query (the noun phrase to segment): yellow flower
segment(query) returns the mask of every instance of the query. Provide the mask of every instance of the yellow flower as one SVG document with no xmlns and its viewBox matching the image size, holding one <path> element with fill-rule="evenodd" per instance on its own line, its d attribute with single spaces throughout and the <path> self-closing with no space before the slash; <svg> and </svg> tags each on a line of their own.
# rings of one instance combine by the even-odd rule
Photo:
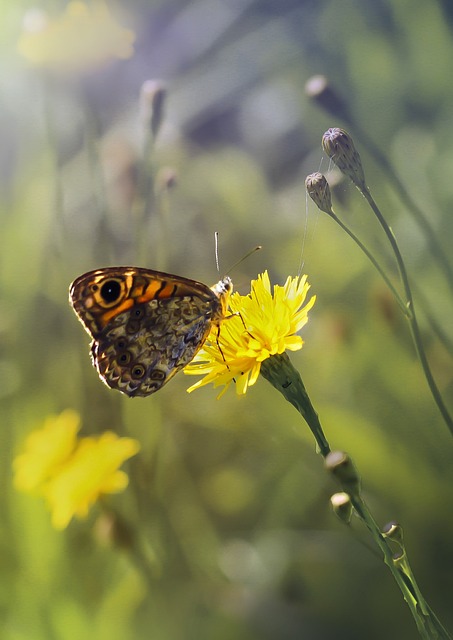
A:
<svg viewBox="0 0 453 640">
<path fill-rule="evenodd" d="M 18 50 L 25 59 L 35 67 L 66 71 L 84 71 L 99 67 L 112 58 L 127 59 L 133 54 L 134 33 L 130 30 L 125 29 L 116 23 L 106 4 L 102 0 L 89 5 L 83 2 L 74 0 L 69 2 L 63 15 L 58 18 L 50 19 L 41 11 L 33 10 L 26 15 L 24 22 L 24 31 L 18 42 Z"/>
<path fill-rule="evenodd" d="M 13 463 L 15 488 L 20 491 L 27 492 L 38 492 L 42 486 L 65 462 L 73 452 L 77 444 L 76 436 L 80 428 L 80 416 L 76 411 L 68 409 L 57 416 L 51 416 L 46 419 L 43 428 L 30 434 L 26 440 L 24 453 L 17 456 Z"/>
<path fill-rule="evenodd" d="M 203 348 L 183 372 L 189 375 L 204 375 L 204 377 L 188 389 L 189 392 L 212 382 L 214 387 L 225 386 L 219 397 L 224 393 L 233 380 L 238 394 L 245 394 L 248 388 L 255 383 L 259 375 L 262 362 L 271 356 L 282 353 L 287 350 L 294 351 L 302 348 L 303 340 L 297 333 L 308 321 L 308 313 L 315 301 L 315 295 L 304 305 L 309 288 L 306 276 L 288 278 L 283 286 L 275 285 L 272 291 L 267 270 L 251 283 L 251 293 L 245 296 L 235 293 L 230 297 L 229 308 L 231 315 L 222 322 L 220 331 L 214 326 Z"/>
<path fill-rule="evenodd" d="M 120 438 L 112 432 L 106 432 L 100 436 L 83 438 L 75 452 L 58 474 L 50 480 L 44 488 L 43 492 L 52 513 L 52 523 L 56 529 L 62 529 L 66 527 L 74 515 L 82 519 L 87 516 L 89 509 L 102 495 L 120 492 L 125 489 L 128 483 L 128 475 L 118 468 L 124 461 L 137 453 L 139 449 L 138 442 L 130 438 Z"/>
<path fill-rule="evenodd" d="M 42 429 L 34 432 L 27 438 L 24 452 L 16 457 L 13 463 L 15 488 L 20 491 L 44 496 L 52 512 L 52 523 L 56 528 L 61 529 L 67 526 L 73 516 L 84 517 L 88 514 L 89 508 L 104 494 L 115 493 L 124 490 L 128 483 L 127 475 L 119 470 L 119 466 L 127 459 L 136 454 L 140 448 L 138 442 L 130 438 L 121 438 L 112 432 L 106 432 L 100 436 L 77 438 L 77 433 L 80 427 L 80 417 L 77 412 L 67 409 L 59 415 L 47 418 Z"/>
</svg>

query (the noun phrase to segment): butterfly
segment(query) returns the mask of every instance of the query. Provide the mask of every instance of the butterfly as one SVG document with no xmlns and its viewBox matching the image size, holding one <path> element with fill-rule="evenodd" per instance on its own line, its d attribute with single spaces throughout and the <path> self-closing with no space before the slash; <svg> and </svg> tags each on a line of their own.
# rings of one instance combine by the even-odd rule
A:
<svg viewBox="0 0 453 640">
<path fill-rule="evenodd" d="M 129 396 L 147 396 L 157 391 L 193 359 L 206 340 L 212 327 L 221 323 L 228 315 L 228 300 L 233 288 L 231 278 L 225 277 L 211 288 L 204 284 L 190 279 L 149 269 L 130 267 L 108 267 L 84 273 L 70 285 L 69 296 L 72 307 L 92 339 L 91 356 L 93 364 L 104 384 Z"/>
</svg>

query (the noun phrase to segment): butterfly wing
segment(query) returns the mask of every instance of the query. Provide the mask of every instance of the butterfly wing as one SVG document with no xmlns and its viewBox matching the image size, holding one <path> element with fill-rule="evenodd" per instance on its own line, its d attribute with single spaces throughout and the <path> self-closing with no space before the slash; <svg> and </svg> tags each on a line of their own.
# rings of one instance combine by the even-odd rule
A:
<svg viewBox="0 0 453 640">
<path fill-rule="evenodd" d="M 70 301 L 77 315 L 93 339 L 91 350 L 93 363 L 103 381 L 110 387 L 131 396 L 147 396 L 158 390 L 182 368 L 191 361 L 206 339 L 213 322 L 218 322 L 223 313 L 224 303 L 223 297 L 202 283 L 160 272 L 130 267 L 102 269 L 90 272 L 76 279 L 70 288 Z"/>
</svg>

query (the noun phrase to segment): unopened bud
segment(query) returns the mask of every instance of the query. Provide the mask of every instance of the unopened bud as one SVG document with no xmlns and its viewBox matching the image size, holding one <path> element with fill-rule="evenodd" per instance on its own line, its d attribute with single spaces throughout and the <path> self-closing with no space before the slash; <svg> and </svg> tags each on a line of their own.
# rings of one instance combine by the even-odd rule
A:
<svg viewBox="0 0 453 640">
<path fill-rule="evenodd" d="M 150 129 L 155 138 L 163 121 L 164 110 L 164 106 L 166 95 L 166 90 L 162 82 L 155 80 L 146 80 L 141 87 L 140 100 L 140 116 L 145 127 Z"/>
<path fill-rule="evenodd" d="M 404 548 L 403 531 L 402 526 L 395 522 L 391 522 L 386 525 L 383 529 L 383 535 L 387 538 L 393 541 L 399 545 L 403 550 Z"/>
<path fill-rule="evenodd" d="M 358 494 L 360 491 L 360 478 L 352 461 L 346 452 L 334 451 L 329 453 L 325 459 L 325 467 L 334 475 L 344 488 L 348 488 L 348 493 L 353 494 Z"/>
<path fill-rule="evenodd" d="M 332 205 L 330 187 L 324 175 L 318 172 L 316 172 L 307 176 L 305 180 L 305 184 L 307 192 L 310 197 L 320 210 L 329 214 L 332 213 Z"/>
<path fill-rule="evenodd" d="M 306 95 L 330 114 L 340 118 L 349 124 L 352 120 L 347 105 L 331 85 L 326 77 L 322 75 L 314 75 L 305 83 L 305 89 Z"/>
<path fill-rule="evenodd" d="M 360 156 L 354 145 L 353 140 L 347 132 L 339 128 L 330 128 L 324 134 L 322 138 L 322 146 L 325 152 L 342 172 L 349 177 L 356 186 L 362 191 L 366 190 L 365 178 Z"/>
<path fill-rule="evenodd" d="M 338 492 L 331 496 L 330 501 L 334 512 L 340 520 L 346 524 L 349 524 L 351 520 L 353 508 L 351 502 L 350 497 L 347 493 L 343 492 Z"/>
<path fill-rule="evenodd" d="M 406 573 L 407 569 L 407 558 L 404 549 L 402 549 L 393 554 L 392 558 L 394 566 L 404 573 Z"/>
</svg>

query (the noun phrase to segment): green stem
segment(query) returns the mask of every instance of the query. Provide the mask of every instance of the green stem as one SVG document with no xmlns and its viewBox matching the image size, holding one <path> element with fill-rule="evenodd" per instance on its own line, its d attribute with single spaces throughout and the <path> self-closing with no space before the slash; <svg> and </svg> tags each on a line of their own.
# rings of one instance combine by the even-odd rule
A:
<svg viewBox="0 0 453 640">
<path fill-rule="evenodd" d="M 376 216 L 390 243 L 396 259 L 407 302 L 407 306 L 411 313 L 408 317 L 415 346 L 417 354 L 423 369 L 428 385 L 440 412 L 451 434 L 453 435 L 453 420 L 445 404 L 432 374 L 429 363 L 427 359 L 416 316 L 414 307 L 412 294 L 404 262 L 395 237 L 391 229 L 387 223 L 370 193 L 368 188 L 357 185 L 360 191 L 367 201 Z"/>
<path fill-rule="evenodd" d="M 352 231 L 349 227 L 338 218 L 331 208 L 327 213 L 347 234 L 353 240 L 372 263 L 386 283 L 393 294 L 398 304 L 408 319 L 411 317 L 411 310 L 408 306 L 402 299 L 383 269 L 368 249 Z"/>
<path fill-rule="evenodd" d="M 449 638 L 449 634 L 443 626 L 424 598 L 416 581 L 409 563 L 405 550 L 401 558 L 400 565 L 405 577 L 409 578 L 410 584 L 414 591 L 414 595 L 421 610 L 423 616 L 429 628 L 434 634 L 437 633 L 439 638 Z"/>
<path fill-rule="evenodd" d="M 368 529 L 373 539 L 381 551 L 385 562 L 392 574 L 413 616 L 420 635 L 425 640 L 452 640 L 427 604 L 414 580 L 411 572 L 407 573 L 400 570 L 395 561 L 391 546 L 380 530 L 360 492 L 360 479 L 351 462 L 347 473 L 335 474 L 340 481 L 345 492 L 350 496 L 351 502 L 358 516 Z M 317 414 L 310 400 L 299 373 L 295 369 L 286 353 L 274 355 L 264 361 L 261 366 L 261 373 L 300 413 L 307 423 L 324 458 L 330 458 L 339 454 L 332 454 Z"/>
<path fill-rule="evenodd" d="M 285 353 L 265 359 L 261 366 L 261 374 L 299 411 L 306 421 L 314 436 L 320 452 L 325 457 L 329 454 L 331 450 L 323 431 L 317 414 L 312 405 L 299 373 L 294 368 L 286 353 Z"/>
<path fill-rule="evenodd" d="M 411 311 L 401 297 L 385 272 L 373 255 L 348 226 L 334 213 L 332 209 L 328 210 L 326 208 L 325 212 L 345 231 L 372 263 L 383 279 L 391 291 L 405 316 L 410 320 L 411 316 Z M 421 290 L 417 289 L 415 294 L 419 299 L 422 310 L 434 334 L 449 353 L 453 356 L 453 342 L 445 332 L 434 317 L 429 310 L 429 304 Z"/>
<path fill-rule="evenodd" d="M 85 147 L 88 165 L 92 182 L 92 195 L 98 227 L 98 236 L 104 240 L 96 245 L 96 254 L 100 263 L 105 262 L 107 263 L 112 260 L 114 256 L 110 247 L 113 243 L 112 232 L 109 219 L 106 188 L 99 148 L 102 134 L 99 119 L 96 111 L 92 108 L 87 99 L 84 99 L 84 105 Z"/>
<path fill-rule="evenodd" d="M 367 505 L 359 493 L 351 493 L 350 496 L 352 504 L 357 514 L 367 527 L 376 543 L 379 547 L 383 555 L 384 561 L 391 572 L 407 603 L 415 621 L 421 638 L 429 640 L 441 638 L 448 640 L 450 637 L 444 628 L 440 625 L 444 632 L 439 636 L 439 629 L 436 621 L 440 624 L 436 617 L 428 606 L 415 581 L 412 574 L 407 574 L 400 571 L 395 561 L 393 552 L 386 539 L 382 534 Z"/>
<path fill-rule="evenodd" d="M 149 243 L 149 233 L 150 213 L 152 210 L 154 202 L 154 172 L 152 160 L 152 154 L 154 146 L 154 137 L 150 129 L 146 131 L 143 149 L 138 169 L 138 177 L 137 194 L 138 198 L 135 204 L 135 227 L 136 237 L 135 239 L 137 260 L 139 264 L 145 263 L 149 252 L 148 241 Z M 155 261 L 159 264 L 159 260 Z"/>
<path fill-rule="evenodd" d="M 58 230 L 60 234 L 64 234 L 65 228 L 63 213 L 64 211 L 64 203 L 62 179 L 58 156 L 58 141 L 54 124 L 54 114 L 52 110 L 52 102 L 49 97 L 50 93 L 47 86 L 45 86 L 43 99 L 44 101 L 44 121 L 49 150 L 52 155 L 52 161 L 54 173 L 54 184 L 55 188 L 54 195 L 54 203 L 55 217 L 59 226 Z"/>
<path fill-rule="evenodd" d="M 421 287 L 415 288 L 415 297 L 419 300 L 418 306 L 421 310 L 431 328 L 433 333 L 449 354 L 453 357 L 453 341 L 446 333 L 442 327 L 430 311 L 430 303 L 420 288 Z"/>
<path fill-rule="evenodd" d="M 409 193 L 395 172 L 391 164 L 369 136 L 355 123 L 351 123 L 352 127 L 355 127 L 359 138 L 361 138 L 368 151 L 373 155 L 376 161 L 381 167 L 403 203 L 411 213 L 422 231 L 427 241 L 433 259 L 437 261 L 439 266 L 443 272 L 449 287 L 453 292 L 453 269 L 442 246 L 439 242 L 434 231 L 424 213 L 412 199 Z"/>
</svg>

